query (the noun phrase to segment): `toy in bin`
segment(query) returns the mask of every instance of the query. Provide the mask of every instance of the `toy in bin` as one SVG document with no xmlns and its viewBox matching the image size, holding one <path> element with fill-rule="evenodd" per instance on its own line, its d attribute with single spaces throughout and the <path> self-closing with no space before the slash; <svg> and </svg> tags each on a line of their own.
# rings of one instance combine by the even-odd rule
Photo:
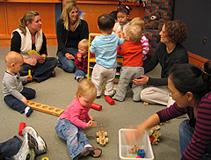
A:
<svg viewBox="0 0 211 160">
<path fill-rule="evenodd" d="M 152 160 L 154 159 L 154 155 L 152 149 L 149 137 L 148 132 L 145 131 L 143 136 L 136 144 L 132 145 L 132 146 L 127 143 L 126 136 L 129 132 L 134 132 L 137 130 L 133 129 L 120 129 L 119 132 L 119 155 L 120 159 L 125 160 L 135 160 L 139 159 L 144 160 Z"/>
</svg>

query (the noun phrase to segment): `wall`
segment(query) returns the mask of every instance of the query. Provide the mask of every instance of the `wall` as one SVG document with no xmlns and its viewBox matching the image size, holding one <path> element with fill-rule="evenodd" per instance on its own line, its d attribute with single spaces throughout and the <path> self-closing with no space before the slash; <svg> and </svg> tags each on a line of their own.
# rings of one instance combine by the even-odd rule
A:
<svg viewBox="0 0 211 160">
<path fill-rule="evenodd" d="M 47 38 L 48 45 L 57 45 L 56 38 L 56 19 L 58 19 L 61 12 L 61 0 L 6 0 L 2 1 L 0 0 L 0 17 L 1 21 L 0 30 L 0 47 L 6 47 L 10 46 L 11 32 L 18 27 L 19 19 L 23 16 L 26 11 L 31 10 L 36 10 L 40 13 L 42 21 L 42 28 Z M 99 0 L 97 1 L 93 0 L 89 1 L 85 0 L 84 1 L 78 0 L 77 2 L 79 7 L 85 14 L 84 19 L 88 22 L 89 26 L 89 32 L 98 32 L 97 25 L 96 27 L 97 17 L 101 14 L 105 13 L 109 13 L 114 10 L 115 10 L 118 4 L 116 0 L 103 1 Z M 133 5 L 132 8 L 131 17 L 139 16 L 143 18 L 144 10 L 142 7 Z"/>
<path fill-rule="evenodd" d="M 192 52 L 192 53 L 196 53 L 206 58 L 211 59 L 211 23 L 210 19 L 211 11 L 211 4 L 210 0 L 200 0 L 202 1 L 194 0 L 175 0 L 175 11 L 174 15 L 176 19 L 181 19 L 187 24 L 189 33 L 187 41 L 184 44 L 188 50 Z"/>
</svg>

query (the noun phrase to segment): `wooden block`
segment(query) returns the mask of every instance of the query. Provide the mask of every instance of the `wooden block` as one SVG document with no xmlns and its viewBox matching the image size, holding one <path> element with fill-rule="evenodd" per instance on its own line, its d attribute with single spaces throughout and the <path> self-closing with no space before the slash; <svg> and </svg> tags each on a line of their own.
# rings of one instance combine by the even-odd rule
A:
<svg viewBox="0 0 211 160">
<path fill-rule="evenodd" d="M 39 103 L 32 101 L 29 100 L 28 103 L 28 107 L 29 105 L 32 109 L 45 113 L 50 114 L 56 116 L 60 116 L 64 111 L 64 109 L 58 108 L 54 106 L 50 106 L 45 104 Z"/>
</svg>

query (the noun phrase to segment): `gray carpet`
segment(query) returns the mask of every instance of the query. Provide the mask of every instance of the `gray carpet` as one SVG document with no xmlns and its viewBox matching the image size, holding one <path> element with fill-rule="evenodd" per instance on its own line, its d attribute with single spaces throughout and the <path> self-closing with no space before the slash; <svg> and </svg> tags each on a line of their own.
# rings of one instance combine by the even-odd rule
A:
<svg viewBox="0 0 211 160">
<path fill-rule="evenodd" d="M 119 160 L 118 132 L 120 128 L 127 128 L 141 122 L 151 114 L 163 108 L 163 106 L 157 105 L 144 105 L 141 102 L 137 103 L 133 102 L 129 93 L 125 102 L 118 102 L 114 105 L 110 105 L 102 98 L 95 101 L 103 106 L 103 110 L 99 112 L 100 111 L 91 110 L 91 114 L 99 124 L 103 124 L 104 129 L 108 132 L 109 142 L 105 147 L 102 147 L 103 153 L 99 159 L 104 160 Z M 3 100 L 2 92 L 0 94 L 2 98 L 0 102 L 0 119 L 1 123 L 0 142 L 4 141 L 9 138 L 18 134 L 18 126 L 19 122 L 26 122 L 30 126 L 34 127 L 45 140 L 48 146 L 48 150 L 47 154 L 39 157 L 37 159 L 42 159 L 42 157 L 48 156 L 50 160 L 67 160 L 71 158 L 68 155 L 65 143 L 56 136 L 54 127 L 57 117 L 36 111 L 28 118 L 7 107 Z M 32 82 L 26 86 L 33 88 L 37 91 L 37 97 L 33 100 L 42 103 L 57 106 L 63 108 L 67 106 L 74 96 L 77 87 L 77 83 L 74 79 L 73 74 L 66 73 L 60 69 L 56 67 L 56 77 L 40 83 Z M 178 135 L 178 125 L 181 120 L 178 118 L 167 123 L 161 127 L 161 142 L 157 145 L 153 145 L 153 150 L 156 160 L 178 160 L 180 156 L 179 154 Z M 86 131 L 86 132 L 91 144 L 100 147 L 96 142 L 95 133 L 99 128 L 93 128 Z M 4 56 L 8 49 L 9 48 L 1 48 L 0 51 L 1 64 L 0 73 L 1 80 L 5 69 L 4 64 Z M 51 56 L 55 56 L 56 48 L 53 46 L 47 48 Z M 159 66 L 149 75 L 159 75 L 160 71 Z M 0 89 L 2 90 L 2 84 Z M 86 159 L 92 159 L 91 157 Z"/>
</svg>

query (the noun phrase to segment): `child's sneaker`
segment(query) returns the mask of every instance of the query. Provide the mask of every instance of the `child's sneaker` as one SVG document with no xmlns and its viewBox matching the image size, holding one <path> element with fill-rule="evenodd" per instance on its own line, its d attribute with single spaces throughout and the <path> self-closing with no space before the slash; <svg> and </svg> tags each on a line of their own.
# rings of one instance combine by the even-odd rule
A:
<svg viewBox="0 0 211 160">
<path fill-rule="evenodd" d="M 32 114 L 33 110 L 29 107 L 26 107 L 24 113 L 26 116 L 27 117 L 28 117 Z"/>
<path fill-rule="evenodd" d="M 38 134 L 35 129 L 29 126 L 26 126 L 23 131 L 23 135 L 28 134 L 28 138 L 30 141 L 30 142 L 34 144 L 34 148 L 36 156 L 38 156 L 47 152 L 47 147 L 46 143 L 42 137 L 38 135 Z"/>
<path fill-rule="evenodd" d="M 13 157 L 14 160 L 34 160 L 35 158 L 34 144 L 31 143 L 29 139 L 28 133 L 27 132 L 24 136 L 24 139 L 22 143 L 21 147 L 16 155 L 14 156 Z"/>
</svg>

